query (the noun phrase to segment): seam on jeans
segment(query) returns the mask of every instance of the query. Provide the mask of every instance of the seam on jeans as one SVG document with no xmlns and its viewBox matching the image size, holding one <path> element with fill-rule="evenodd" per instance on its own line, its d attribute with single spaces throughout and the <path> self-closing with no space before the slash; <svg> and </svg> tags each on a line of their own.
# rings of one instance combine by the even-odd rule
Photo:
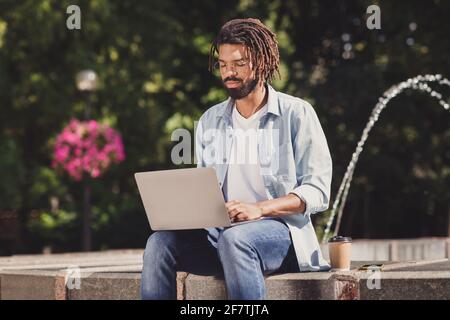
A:
<svg viewBox="0 0 450 320">
<path fill-rule="evenodd" d="M 259 265 L 259 267 L 260 271 L 262 275 L 263 280 L 263 285 L 260 283 L 258 278 L 258 284 L 260 292 L 260 298 L 261 296 L 264 300 L 266 298 L 264 294 L 263 296 L 263 288 L 265 288 L 265 284 L 264 275 L 263 271 Z M 258 260 L 258 256 L 257 252 L 252 249 L 253 259 L 253 263 L 255 271 L 258 271 L 258 267 L 256 263 L 257 258 Z"/>
<path fill-rule="evenodd" d="M 258 279 L 258 283 L 260 294 L 260 296 L 264 299 L 267 297 L 263 296 L 263 290 L 266 286 L 265 284 L 263 268 L 262 268 L 261 264 L 258 267 L 257 262 L 258 260 L 262 264 L 262 260 L 256 249 L 254 245 L 254 243 L 248 242 L 251 246 L 251 250 L 253 258 L 252 258 L 255 271 L 258 272 L 258 269 L 263 275 L 263 284 L 261 284 Z M 284 240 L 287 238 L 283 237 L 262 237 L 258 238 L 252 240 L 254 241 L 261 240 L 270 240 L 268 241 L 275 240 Z M 292 240 L 290 236 L 289 239 L 292 244 Z"/>
</svg>

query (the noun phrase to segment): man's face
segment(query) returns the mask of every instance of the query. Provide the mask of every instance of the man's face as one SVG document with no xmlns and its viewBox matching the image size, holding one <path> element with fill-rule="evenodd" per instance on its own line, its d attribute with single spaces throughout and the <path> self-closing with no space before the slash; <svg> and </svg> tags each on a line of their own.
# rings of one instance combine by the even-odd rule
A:
<svg viewBox="0 0 450 320">
<path fill-rule="evenodd" d="M 242 99 L 252 92 L 258 82 L 255 76 L 250 58 L 245 46 L 240 44 L 223 44 L 219 46 L 219 57 L 218 59 L 220 72 L 223 83 L 229 94 L 234 99 Z"/>
</svg>

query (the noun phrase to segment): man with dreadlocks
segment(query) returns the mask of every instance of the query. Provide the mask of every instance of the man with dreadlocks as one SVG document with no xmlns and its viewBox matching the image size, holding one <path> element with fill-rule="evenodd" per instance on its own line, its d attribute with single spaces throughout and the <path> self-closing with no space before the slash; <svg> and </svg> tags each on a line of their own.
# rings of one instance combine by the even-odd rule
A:
<svg viewBox="0 0 450 320">
<path fill-rule="evenodd" d="M 226 206 L 231 220 L 241 223 L 228 228 L 211 228 L 199 230 L 157 231 L 150 236 L 145 250 L 141 286 L 142 299 L 176 299 L 176 271 L 184 271 L 196 274 L 224 276 L 229 299 L 264 299 L 266 295 L 264 275 L 276 273 L 328 270 L 329 266 L 322 256 L 319 244 L 311 222 L 311 214 L 326 210 L 329 204 L 332 163 L 326 139 L 314 109 L 304 100 L 275 91 L 269 84 L 277 72 L 279 77 L 279 54 L 276 35 L 257 19 L 237 19 L 226 22 L 211 46 L 210 59 L 210 69 L 217 69 L 230 98 L 210 108 L 201 116 L 196 131 L 196 155 L 199 167 L 213 167 L 226 200 Z"/>
</svg>

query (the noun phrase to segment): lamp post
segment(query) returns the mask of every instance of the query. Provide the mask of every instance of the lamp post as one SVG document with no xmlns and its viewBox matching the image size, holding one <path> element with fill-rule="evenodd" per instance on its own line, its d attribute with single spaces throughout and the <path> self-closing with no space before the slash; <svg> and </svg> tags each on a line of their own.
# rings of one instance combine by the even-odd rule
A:
<svg viewBox="0 0 450 320">
<path fill-rule="evenodd" d="M 91 208 L 90 204 L 91 194 L 91 187 L 90 178 L 88 174 L 84 173 L 83 182 L 83 220 L 82 243 L 82 247 L 83 251 L 91 251 L 92 245 L 91 222 Z M 86 104 L 84 115 L 84 120 L 89 120 L 91 115 L 90 94 L 96 90 L 97 90 L 99 81 L 96 72 L 92 70 L 82 70 L 76 74 L 76 85 L 78 90 L 81 91 L 84 96 Z"/>
</svg>

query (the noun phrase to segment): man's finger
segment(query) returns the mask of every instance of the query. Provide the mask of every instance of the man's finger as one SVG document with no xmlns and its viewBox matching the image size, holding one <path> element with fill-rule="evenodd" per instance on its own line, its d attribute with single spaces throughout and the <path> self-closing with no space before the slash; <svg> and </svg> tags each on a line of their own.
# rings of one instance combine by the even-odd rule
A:
<svg viewBox="0 0 450 320">
<path fill-rule="evenodd" d="M 239 221 L 239 217 L 238 217 L 240 213 L 237 213 L 234 217 L 230 217 L 231 220 L 234 221 Z"/>
<path fill-rule="evenodd" d="M 239 214 L 239 211 L 235 209 L 231 210 L 229 212 L 229 217 L 232 218 L 233 218 Z"/>
<path fill-rule="evenodd" d="M 230 218 L 234 218 L 236 216 L 243 211 L 242 210 L 242 209 L 238 207 L 236 208 L 235 208 L 229 211 L 229 214 Z"/>
<path fill-rule="evenodd" d="M 246 215 L 242 212 L 241 212 L 237 214 L 235 218 L 236 221 L 243 221 L 247 220 L 247 219 Z"/>
<path fill-rule="evenodd" d="M 227 210 L 231 211 L 236 208 L 242 205 L 238 203 L 239 204 L 232 204 L 226 208 L 229 209 Z"/>
<path fill-rule="evenodd" d="M 225 204 L 228 209 L 229 207 L 238 203 L 240 202 L 236 200 L 231 200 L 233 201 L 226 202 Z"/>
</svg>

